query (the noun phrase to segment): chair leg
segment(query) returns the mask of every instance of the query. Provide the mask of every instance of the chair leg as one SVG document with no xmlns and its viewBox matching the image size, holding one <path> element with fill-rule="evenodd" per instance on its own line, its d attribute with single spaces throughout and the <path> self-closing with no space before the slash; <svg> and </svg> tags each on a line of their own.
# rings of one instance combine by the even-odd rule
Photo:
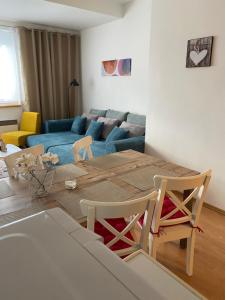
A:
<svg viewBox="0 0 225 300">
<path fill-rule="evenodd" d="M 156 238 L 155 240 L 153 236 L 152 238 L 149 238 L 149 254 L 152 258 L 156 259 L 158 244 L 156 240 Z"/>
<path fill-rule="evenodd" d="M 195 244 L 196 234 L 195 230 L 193 230 L 192 233 L 191 238 L 190 236 L 187 240 L 187 246 L 186 263 L 186 273 L 190 276 L 192 276 L 193 272 L 194 253 Z"/>
</svg>

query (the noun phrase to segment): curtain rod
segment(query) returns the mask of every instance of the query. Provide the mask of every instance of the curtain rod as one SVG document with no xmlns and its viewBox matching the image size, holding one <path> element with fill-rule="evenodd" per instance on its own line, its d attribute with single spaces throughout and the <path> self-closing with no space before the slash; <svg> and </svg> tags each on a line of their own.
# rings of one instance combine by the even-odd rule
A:
<svg viewBox="0 0 225 300">
<path fill-rule="evenodd" d="M 79 35 L 79 31 L 66 29 L 62 28 L 54 27 L 55 26 L 41 25 L 29 23 L 15 22 L 1 21 L 0 19 L 0 26 L 5 27 L 9 27 L 13 28 L 24 27 L 28 29 L 32 29 L 47 30 L 53 32 L 57 32 L 73 34 Z"/>
</svg>

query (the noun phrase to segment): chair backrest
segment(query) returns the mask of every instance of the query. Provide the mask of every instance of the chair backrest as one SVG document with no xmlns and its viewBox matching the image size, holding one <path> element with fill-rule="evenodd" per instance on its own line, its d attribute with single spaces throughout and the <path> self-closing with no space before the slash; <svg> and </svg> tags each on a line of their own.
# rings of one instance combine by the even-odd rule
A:
<svg viewBox="0 0 225 300">
<path fill-rule="evenodd" d="M 119 241 L 123 241 L 131 247 L 125 249 L 113 251 L 120 256 L 127 255 L 141 248 L 145 251 L 147 251 L 147 245 L 149 232 L 156 200 L 157 196 L 157 192 L 154 192 L 146 196 L 138 199 L 121 202 L 100 202 L 85 200 L 80 200 L 81 209 L 82 213 L 87 217 L 87 228 L 94 232 L 95 222 L 97 221 L 103 225 L 109 232 L 113 234 L 114 238 L 105 245 L 110 248 L 114 245 Z M 121 232 L 117 231 L 114 227 L 110 225 L 107 219 L 115 219 L 117 218 L 124 218 L 127 224 L 127 225 Z M 132 240 L 125 236 L 127 233 L 141 227 L 137 225 L 139 220 L 144 214 L 144 220 L 140 235 L 138 235 L 138 240 Z"/>
<path fill-rule="evenodd" d="M 151 227 L 152 231 L 156 233 L 159 232 L 160 226 L 166 226 L 179 224 L 189 222 L 194 227 L 198 227 L 199 219 L 201 211 L 205 196 L 211 176 L 211 172 L 210 170 L 206 172 L 199 175 L 186 177 L 178 177 L 154 176 L 154 184 L 158 192 L 158 196 L 154 213 L 152 225 Z M 165 196 L 169 198 L 174 208 L 169 212 L 162 216 L 162 212 Z M 183 216 L 179 217 L 173 217 L 177 212 L 181 212 Z M 193 200 L 192 206 L 191 204 L 192 209 L 187 208 L 189 203 L 189 206 Z"/>
<path fill-rule="evenodd" d="M 73 146 L 74 158 L 75 162 L 82 161 L 80 160 L 85 160 L 87 157 L 88 155 L 88 159 L 93 159 L 93 154 L 91 149 L 91 145 L 93 141 L 91 136 L 87 136 L 83 138 L 74 143 Z"/>
<path fill-rule="evenodd" d="M 36 112 L 23 112 L 21 120 L 20 129 L 22 131 L 27 131 L 35 133 L 39 133 L 40 131 L 40 126 L 41 122 L 40 119 L 40 114 Z"/>
<path fill-rule="evenodd" d="M 17 176 L 16 171 L 16 159 L 20 157 L 24 154 L 28 154 L 30 153 L 34 155 L 34 156 L 38 156 L 44 153 L 44 146 L 41 144 L 28 148 L 24 149 L 20 151 L 7 156 L 7 157 L 4 158 L 6 166 L 7 166 L 9 176 L 11 177 L 15 177 Z"/>
</svg>

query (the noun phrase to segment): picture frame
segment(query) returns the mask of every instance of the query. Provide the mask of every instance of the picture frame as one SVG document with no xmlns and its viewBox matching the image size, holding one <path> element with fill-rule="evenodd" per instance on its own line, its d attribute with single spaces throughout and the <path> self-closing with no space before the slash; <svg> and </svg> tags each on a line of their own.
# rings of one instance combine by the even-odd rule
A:
<svg viewBox="0 0 225 300">
<path fill-rule="evenodd" d="M 213 41 L 214 37 L 212 36 L 208 36 L 208 37 L 193 39 L 189 40 L 187 46 L 187 47 L 186 68 L 207 67 L 211 66 L 212 53 L 213 47 Z"/>
<path fill-rule="evenodd" d="M 132 60 L 131 58 L 127 58 L 125 59 L 120 59 L 108 60 L 102 61 L 102 68 L 101 70 L 102 76 L 131 76 L 131 72 Z"/>
</svg>

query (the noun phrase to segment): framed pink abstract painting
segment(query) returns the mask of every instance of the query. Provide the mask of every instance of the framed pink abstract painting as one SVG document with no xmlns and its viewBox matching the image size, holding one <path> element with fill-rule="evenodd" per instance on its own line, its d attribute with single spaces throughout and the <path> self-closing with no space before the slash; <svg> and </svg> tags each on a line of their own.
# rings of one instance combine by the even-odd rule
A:
<svg viewBox="0 0 225 300">
<path fill-rule="evenodd" d="M 119 59 L 104 61 L 102 61 L 102 75 L 105 76 L 131 76 L 131 66 L 132 62 L 131 58 L 126 58 L 128 59 Z"/>
</svg>

